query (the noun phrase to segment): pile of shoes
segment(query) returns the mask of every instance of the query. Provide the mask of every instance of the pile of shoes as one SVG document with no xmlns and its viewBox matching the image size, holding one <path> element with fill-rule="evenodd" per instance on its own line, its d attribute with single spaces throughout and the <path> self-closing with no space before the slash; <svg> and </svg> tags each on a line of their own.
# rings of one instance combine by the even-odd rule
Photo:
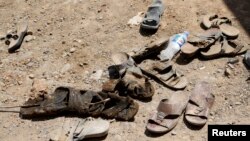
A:
<svg viewBox="0 0 250 141">
<path fill-rule="evenodd" d="M 231 20 L 226 17 L 220 17 L 217 15 L 212 14 L 210 15 L 206 15 L 203 19 L 202 24 L 205 28 L 206 29 L 204 32 L 197 35 L 191 35 L 189 38 L 187 43 L 183 45 L 182 49 L 181 47 L 181 52 L 187 56 L 190 57 L 194 56 L 197 52 L 200 52 L 201 56 L 207 59 L 212 59 L 220 57 L 229 56 L 234 56 L 245 53 L 247 51 L 247 47 L 246 45 L 242 45 L 239 41 L 235 40 L 238 38 L 239 34 L 240 33 L 238 29 L 233 26 Z"/>
</svg>

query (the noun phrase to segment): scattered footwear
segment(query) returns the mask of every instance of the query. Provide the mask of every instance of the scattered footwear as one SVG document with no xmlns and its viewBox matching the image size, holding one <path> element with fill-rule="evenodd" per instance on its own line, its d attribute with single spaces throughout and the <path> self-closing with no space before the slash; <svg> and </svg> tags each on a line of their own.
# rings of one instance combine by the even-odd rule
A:
<svg viewBox="0 0 250 141">
<path fill-rule="evenodd" d="M 172 89 L 176 90 L 180 90 L 185 88 L 186 87 L 188 82 L 185 76 L 182 75 L 176 71 L 170 63 L 163 62 L 151 60 L 147 59 L 149 60 L 144 60 L 139 66 L 142 70 L 145 75 L 147 75 L 152 78 L 155 79 L 165 86 Z"/>
<path fill-rule="evenodd" d="M 189 96 L 184 94 L 185 93 L 174 93 L 169 99 L 165 99 L 161 100 L 159 104 L 156 112 L 152 114 L 152 116 L 148 121 L 146 128 L 149 132 L 156 133 L 165 133 L 169 131 L 174 128 L 177 124 L 180 118 L 180 117 L 185 109 L 189 99 Z"/>
<path fill-rule="evenodd" d="M 143 19 L 142 24 L 141 22 L 141 27 L 145 29 L 154 29 L 152 30 L 158 29 L 158 28 L 160 24 L 160 20 L 162 15 L 164 11 L 164 7 L 162 1 L 160 0 L 153 0 L 153 3 L 149 6 L 144 18 Z"/>
<path fill-rule="evenodd" d="M 211 95 L 211 90 L 210 85 L 206 82 L 202 81 L 196 84 L 192 94 L 190 97 L 190 99 L 186 109 L 185 115 L 185 119 L 186 119 L 188 123 L 193 124 L 191 125 L 201 126 L 206 124 L 209 113 L 215 99 L 214 95 L 212 93 Z"/>
</svg>

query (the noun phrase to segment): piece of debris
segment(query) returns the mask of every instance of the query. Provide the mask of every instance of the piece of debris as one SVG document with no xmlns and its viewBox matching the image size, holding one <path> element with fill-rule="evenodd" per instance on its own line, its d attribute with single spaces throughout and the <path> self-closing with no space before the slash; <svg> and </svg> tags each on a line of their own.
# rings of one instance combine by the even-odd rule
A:
<svg viewBox="0 0 250 141">
<path fill-rule="evenodd" d="M 247 66 L 250 67 L 250 50 L 248 50 L 244 56 L 244 61 Z"/>
<path fill-rule="evenodd" d="M 138 14 L 130 19 L 129 20 L 127 24 L 131 27 L 134 26 L 138 25 L 142 22 L 143 18 L 143 14 L 145 14 L 143 12 L 139 12 Z"/>
</svg>

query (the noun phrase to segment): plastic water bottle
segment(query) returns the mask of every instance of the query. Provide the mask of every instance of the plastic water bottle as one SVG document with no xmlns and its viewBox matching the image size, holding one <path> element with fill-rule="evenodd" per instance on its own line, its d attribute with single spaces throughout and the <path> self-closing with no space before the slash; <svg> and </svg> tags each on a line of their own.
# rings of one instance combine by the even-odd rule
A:
<svg viewBox="0 0 250 141">
<path fill-rule="evenodd" d="M 179 52 L 182 46 L 186 43 L 188 35 L 189 35 L 189 32 L 185 31 L 185 32 L 178 34 L 176 34 L 170 37 L 167 47 L 163 50 L 161 51 L 159 56 L 157 57 L 161 58 L 159 59 L 163 61 L 167 60 L 171 60 L 177 52 Z"/>
</svg>

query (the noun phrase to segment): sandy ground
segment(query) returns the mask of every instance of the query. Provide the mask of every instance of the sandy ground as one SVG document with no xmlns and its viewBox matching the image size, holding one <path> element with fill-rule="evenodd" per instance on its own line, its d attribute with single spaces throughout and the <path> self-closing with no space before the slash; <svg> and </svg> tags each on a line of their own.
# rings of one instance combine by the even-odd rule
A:
<svg viewBox="0 0 250 141">
<path fill-rule="evenodd" d="M 131 27 L 127 26 L 127 21 L 139 12 L 147 11 L 147 6 L 152 2 L 149 0 L 128 0 L 124 1 L 112 0 L 34 0 L 0 0 L 0 32 L 5 33 L 9 30 L 14 30 L 18 22 L 25 17 L 29 17 L 29 30 L 33 32 L 35 40 L 24 43 L 18 53 L 10 54 L 7 51 L 8 47 L 2 42 L 0 42 L 0 105 L 21 105 L 31 95 L 32 84 L 35 79 L 45 79 L 49 86 L 49 92 L 53 91 L 55 87 L 65 85 L 83 89 L 101 90 L 101 85 L 107 78 L 107 67 L 112 64 L 110 57 L 110 53 L 122 51 L 128 52 L 139 47 L 143 47 L 146 43 L 164 36 L 168 36 L 186 30 L 192 33 L 202 31 L 199 25 L 201 19 L 205 14 L 214 13 L 231 18 L 235 27 L 239 28 L 241 32 L 239 38 L 244 43 L 250 43 L 249 37 L 250 29 L 249 25 L 250 19 L 249 14 L 249 2 L 246 0 L 236 3 L 233 10 L 229 8 L 228 3 L 232 4 L 233 0 L 165 0 L 166 9 L 161 21 L 161 26 L 155 35 L 149 36 L 142 35 L 139 31 L 139 26 Z M 203 80 L 208 81 L 212 86 L 216 99 L 208 120 L 208 124 L 250 124 L 250 89 L 249 84 L 246 80 L 249 75 L 248 71 L 242 62 L 242 56 L 239 56 L 240 62 L 234 65 L 235 66 L 229 78 L 224 75 L 224 68 L 229 58 L 223 58 L 212 60 L 201 60 L 196 58 L 189 62 L 176 63 L 176 67 L 188 77 L 190 83 L 182 93 L 190 94 L 196 82 Z M 157 91 L 150 102 L 138 102 L 140 106 L 139 111 L 133 122 L 120 122 L 116 121 L 112 122 L 108 135 L 104 140 L 111 141 L 119 141 L 150 140 L 159 141 L 163 140 L 168 141 L 176 140 L 183 141 L 206 141 L 207 137 L 207 125 L 200 129 L 193 128 L 184 123 L 181 116 L 177 126 L 169 133 L 159 136 L 155 136 L 145 132 L 145 128 L 149 113 L 156 108 L 160 100 L 175 92 L 152 81 Z M 18 113 L 4 112 L 0 114 L 0 139 L 3 141 L 44 141 L 50 139 L 50 133 L 62 126 L 63 117 L 59 117 L 51 119 L 37 120 L 24 120 L 20 118 Z M 91 77 L 97 70 L 104 70 L 103 77 L 99 80 L 92 79 Z M 231 11 L 238 12 L 241 15 L 236 15 Z"/>
</svg>

